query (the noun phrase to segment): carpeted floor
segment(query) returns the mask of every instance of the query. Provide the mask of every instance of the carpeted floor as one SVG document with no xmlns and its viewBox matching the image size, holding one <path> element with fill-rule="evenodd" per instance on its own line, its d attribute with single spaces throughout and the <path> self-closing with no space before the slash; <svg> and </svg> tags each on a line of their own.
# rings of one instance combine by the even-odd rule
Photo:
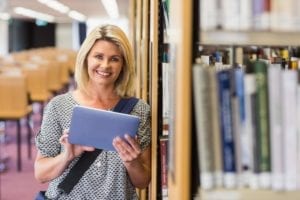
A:
<svg viewBox="0 0 300 200">
<path fill-rule="evenodd" d="M 2 158 L 7 157 L 5 164 L 6 168 L 3 172 L 0 172 L 0 200 L 33 200 L 35 195 L 38 191 L 46 188 L 48 184 L 41 184 L 36 181 L 34 177 L 33 167 L 34 163 L 34 159 L 36 154 L 36 150 L 33 141 L 32 144 L 32 158 L 30 159 L 28 158 L 28 154 L 26 138 L 27 129 L 25 127 L 26 120 L 22 120 L 22 148 L 22 171 L 18 172 L 16 162 L 16 153 L 17 149 L 16 142 L 16 124 L 14 121 L 10 121 L 6 122 L 4 131 L 6 135 L 6 140 L 5 144 L 1 143 L 0 154 Z M 39 111 L 39 105 L 35 105 L 36 110 L 32 116 L 33 131 L 33 135 L 35 135 L 40 126 L 41 116 L 38 111 Z"/>
</svg>

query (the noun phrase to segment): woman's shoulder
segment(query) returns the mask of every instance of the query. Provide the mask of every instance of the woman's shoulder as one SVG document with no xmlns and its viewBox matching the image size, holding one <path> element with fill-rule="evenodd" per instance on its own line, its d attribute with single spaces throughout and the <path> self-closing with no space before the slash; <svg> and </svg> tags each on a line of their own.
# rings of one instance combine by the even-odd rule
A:
<svg viewBox="0 0 300 200">
<path fill-rule="evenodd" d="M 58 106 L 65 105 L 67 103 L 73 102 L 74 100 L 71 92 L 69 90 L 69 92 L 61 94 L 59 94 L 55 96 L 51 99 L 50 100 L 48 104 Z"/>
<path fill-rule="evenodd" d="M 150 112 L 150 106 L 146 101 L 142 99 L 138 99 L 138 100 L 134 108 L 134 110 L 139 111 L 146 112 Z"/>
</svg>

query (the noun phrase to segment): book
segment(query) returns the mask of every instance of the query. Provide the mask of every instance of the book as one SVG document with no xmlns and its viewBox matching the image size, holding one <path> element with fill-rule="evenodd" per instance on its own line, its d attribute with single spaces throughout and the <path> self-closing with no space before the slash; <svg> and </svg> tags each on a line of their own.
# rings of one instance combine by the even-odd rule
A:
<svg viewBox="0 0 300 200">
<path fill-rule="evenodd" d="M 256 79 L 257 96 L 256 97 L 256 114 L 257 124 L 256 128 L 257 132 L 257 143 L 258 155 L 259 177 L 259 183 L 261 188 L 269 188 L 271 183 L 270 181 L 271 171 L 271 166 L 270 143 L 269 120 L 268 97 L 267 72 L 267 65 L 264 61 L 257 61 L 253 62 L 253 66 Z"/>
<path fill-rule="evenodd" d="M 297 92 L 297 108 L 296 106 L 297 114 L 297 121 L 299 121 L 300 119 L 300 72 L 298 69 L 297 71 L 298 75 Z M 298 136 L 297 141 L 298 145 L 297 150 L 297 171 L 300 172 L 300 136 L 299 138 L 300 132 L 300 123 L 297 123 L 297 134 Z M 297 179 L 297 188 L 299 191 L 300 187 L 300 177 L 298 174 Z M 300 62 L 299 65 L 300 67 Z"/>
<path fill-rule="evenodd" d="M 220 113 L 218 99 L 219 101 L 218 90 L 216 73 L 216 69 L 212 67 L 211 67 L 209 68 L 208 69 L 208 77 L 210 81 L 210 89 L 209 89 L 211 108 L 210 115 L 211 113 L 211 120 L 210 118 L 212 133 L 211 131 L 212 136 L 213 144 L 212 142 L 214 155 L 213 157 L 214 161 L 214 179 L 215 187 L 219 188 L 223 186 L 223 171 L 222 154 L 222 150 L 221 133 L 220 128 L 219 111 Z"/>
<path fill-rule="evenodd" d="M 258 189 L 258 164 L 257 166 L 258 161 L 256 147 L 256 119 L 255 117 L 256 113 L 255 108 L 256 110 L 256 84 L 255 75 L 252 73 L 246 73 L 244 77 L 244 82 L 245 98 L 244 96 L 245 104 L 245 133 L 243 142 L 245 146 L 243 154 L 244 154 L 244 168 L 246 176 L 248 181 L 247 185 L 253 189 Z"/>
<path fill-rule="evenodd" d="M 268 70 L 268 91 L 269 95 L 270 127 L 271 149 L 271 154 L 272 176 L 272 190 L 283 190 L 284 183 L 283 174 L 284 176 L 283 159 L 283 142 L 282 117 L 282 96 L 281 81 L 277 81 L 281 79 L 281 64 L 271 64 Z"/>
<path fill-rule="evenodd" d="M 246 157 L 244 142 L 245 135 L 244 137 L 245 118 L 245 114 L 244 95 L 244 72 L 240 66 L 235 66 L 230 70 L 231 78 L 230 76 L 231 85 L 230 89 L 231 93 L 231 107 L 232 123 L 234 140 L 235 150 L 236 176 L 237 174 L 237 186 L 241 187 L 245 184 L 243 174 L 243 167 L 247 161 L 245 161 Z"/>
<path fill-rule="evenodd" d="M 252 27 L 252 0 L 242 0 L 244 1 L 239 1 L 240 5 L 239 6 L 240 22 L 239 26 L 239 30 L 244 30 L 246 31 L 251 29 Z M 242 64 L 241 62 L 240 64 Z"/>
<path fill-rule="evenodd" d="M 116 151 L 112 144 L 113 140 L 116 136 L 123 138 L 125 134 L 127 134 L 134 138 L 137 133 L 140 121 L 139 117 L 132 115 L 121 113 L 103 110 L 82 106 L 75 106 L 72 113 L 71 122 L 69 130 L 69 142 L 73 144 L 77 144 L 94 147 L 100 149 L 111 151 Z"/>
<path fill-rule="evenodd" d="M 168 165 L 167 167 L 168 161 L 168 138 L 160 138 L 159 144 L 160 152 L 160 158 L 161 176 L 161 187 L 162 197 L 164 198 L 168 197 Z"/>
<path fill-rule="evenodd" d="M 218 1 L 220 2 L 221 10 L 220 20 L 222 25 L 221 24 L 222 29 L 227 30 L 239 30 L 240 26 L 240 5 L 239 0 L 221 0 L 223 1 Z"/>
<path fill-rule="evenodd" d="M 283 139 L 284 147 L 283 152 L 284 162 L 283 160 L 284 166 L 284 188 L 289 191 L 297 189 L 297 174 L 298 176 L 297 169 L 297 123 L 299 123 L 297 120 L 297 81 L 298 75 L 296 70 L 283 70 L 282 73 L 281 85 L 282 91 L 282 119 Z"/>
<path fill-rule="evenodd" d="M 212 138 L 211 109 L 210 88 L 210 82 L 208 72 L 208 66 L 204 64 L 193 64 L 193 88 L 195 107 L 196 128 L 197 134 L 196 133 L 198 152 L 198 159 L 200 163 L 200 184 L 203 189 L 210 189 L 214 187 L 214 155 L 212 143 L 213 142 Z"/>
<path fill-rule="evenodd" d="M 162 110 L 163 126 L 163 130 L 162 135 L 164 136 L 168 135 L 169 118 L 170 114 L 170 90 L 170 81 L 169 70 L 170 66 L 169 63 L 163 62 L 162 65 Z"/>
<path fill-rule="evenodd" d="M 253 28 L 256 30 L 267 30 L 270 28 L 271 14 L 271 0 L 253 0 L 252 3 L 252 10 Z"/>
<path fill-rule="evenodd" d="M 219 19 L 218 13 L 220 13 L 221 12 L 216 12 L 217 10 L 221 10 L 220 9 L 217 2 L 219 1 L 217 0 L 204 0 L 199 2 L 199 10 L 201 10 L 200 15 L 199 13 L 200 21 L 199 19 L 201 30 L 214 30 L 217 28 L 219 20 L 218 17 Z"/>
<path fill-rule="evenodd" d="M 225 69 L 217 72 L 217 82 L 219 94 L 218 93 L 219 98 L 220 120 L 221 133 L 222 145 L 223 169 L 224 175 L 224 184 L 225 188 L 234 188 L 236 185 L 236 174 L 235 151 L 234 140 L 231 110 L 230 91 L 231 84 L 230 83 L 230 69 Z"/>
</svg>

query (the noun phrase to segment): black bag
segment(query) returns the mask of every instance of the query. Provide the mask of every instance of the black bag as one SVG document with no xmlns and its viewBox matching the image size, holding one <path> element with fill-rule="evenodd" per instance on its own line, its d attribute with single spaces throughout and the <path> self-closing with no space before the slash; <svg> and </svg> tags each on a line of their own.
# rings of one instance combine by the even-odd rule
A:
<svg viewBox="0 0 300 200">
<path fill-rule="evenodd" d="M 95 160 L 102 150 L 100 149 L 96 149 L 95 151 L 91 152 L 84 152 L 77 163 L 76 163 L 65 178 L 58 186 L 62 191 L 66 193 L 70 193 L 73 188 L 77 183 L 80 179 L 84 173 Z M 126 113 L 129 114 L 135 105 L 138 101 L 138 99 L 133 97 L 132 98 L 128 98 L 126 99 L 122 98 L 116 106 L 113 111 L 116 112 Z M 45 195 L 45 191 L 41 191 L 36 195 L 35 200 L 47 200 L 46 196 Z"/>
<path fill-rule="evenodd" d="M 39 191 L 36 196 L 35 199 L 36 200 L 46 200 L 45 192 L 47 191 Z"/>
</svg>

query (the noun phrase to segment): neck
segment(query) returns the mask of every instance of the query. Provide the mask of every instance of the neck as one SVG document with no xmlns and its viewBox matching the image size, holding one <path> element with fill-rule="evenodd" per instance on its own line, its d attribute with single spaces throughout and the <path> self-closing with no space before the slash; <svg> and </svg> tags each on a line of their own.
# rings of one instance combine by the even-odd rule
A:
<svg viewBox="0 0 300 200">
<path fill-rule="evenodd" d="M 112 91 L 106 91 L 96 92 L 93 90 L 88 90 L 91 92 L 86 93 L 82 91 L 78 90 L 77 89 L 74 93 L 74 96 L 79 103 L 80 104 L 86 106 L 102 109 L 106 110 L 110 110 L 117 104 L 120 99 L 120 96 L 117 95 L 115 91 L 111 90 Z"/>
</svg>

